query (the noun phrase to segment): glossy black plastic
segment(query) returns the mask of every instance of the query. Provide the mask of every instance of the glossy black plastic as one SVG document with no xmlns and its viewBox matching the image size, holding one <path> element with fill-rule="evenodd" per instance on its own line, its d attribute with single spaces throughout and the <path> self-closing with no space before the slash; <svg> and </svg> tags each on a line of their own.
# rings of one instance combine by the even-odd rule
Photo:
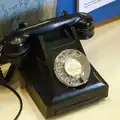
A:
<svg viewBox="0 0 120 120">
<path fill-rule="evenodd" d="M 5 36 L 3 42 L 4 40 L 4 44 L 3 53 L 4 55 L 10 58 L 15 58 L 19 57 L 24 56 L 29 49 L 29 47 L 30 47 L 28 42 L 26 42 L 29 37 L 34 36 L 42 35 L 54 30 L 61 29 L 65 29 L 76 39 L 87 39 L 93 36 L 94 34 L 94 26 L 92 17 L 89 14 L 85 13 L 73 13 L 75 14 L 66 15 L 56 18 L 49 19 L 32 26 L 27 27 L 17 30 L 13 31 L 9 33 Z M 15 39 L 20 39 L 21 41 L 20 43 L 12 44 L 17 40 Z"/>
<path fill-rule="evenodd" d="M 94 27 L 93 20 L 91 16 L 85 13 L 74 13 L 76 14 L 66 15 L 60 17 L 44 21 L 36 25 L 29 27 L 24 28 L 16 31 L 14 31 L 9 34 L 4 38 L 5 42 L 5 45 L 3 49 L 3 54 L 8 57 L 10 62 L 17 65 L 24 78 L 26 85 L 26 87 L 32 98 L 42 113 L 46 118 L 58 115 L 62 113 L 68 112 L 69 110 L 73 110 L 73 108 L 77 108 L 97 101 L 108 96 L 108 85 L 103 79 L 91 65 L 91 73 L 89 77 L 88 82 L 86 85 L 73 88 L 70 88 L 62 84 L 56 77 L 54 73 L 54 61 L 57 55 L 64 50 L 69 49 L 74 49 L 78 50 L 84 54 L 85 53 L 81 44 L 79 40 L 82 39 L 86 39 L 91 38 L 94 34 Z M 11 45 L 11 41 L 17 38 L 22 39 L 21 43 L 17 44 Z"/>
<path fill-rule="evenodd" d="M 62 84 L 55 76 L 53 66 L 54 68 L 54 61 L 57 55 L 62 51 L 68 49 L 76 49 L 80 51 L 85 54 L 85 53 L 80 42 L 71 38 L 67 37 L 63 30 L 58 29 L 47 34 L 42 36 L 39 36 L 33 43 L 32 41 L 32 46 L 34 53 L 38 56 L 32 60 L 26 63 L 20 70 L 22 74 L 25 79 L 27 89 L 32 98 L 46 119 L 47 118 L 61 114 L 65 113 L 76 108 L 90 104 L 104 98 L 108 96 L 108 85 L 104 80 L 91 65 L 91 73 L 87 84 L 83 86 L 75 87 L 77 88 L 70 88 Z M 30 39 L 34 39 L 36 38 L 32 38 Z"/>
</svg>

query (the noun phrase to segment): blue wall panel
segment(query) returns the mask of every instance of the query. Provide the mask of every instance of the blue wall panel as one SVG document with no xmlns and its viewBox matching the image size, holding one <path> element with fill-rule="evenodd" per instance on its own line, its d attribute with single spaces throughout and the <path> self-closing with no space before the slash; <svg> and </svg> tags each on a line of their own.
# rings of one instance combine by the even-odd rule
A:
<svg viewBox="0 0 120 120">
<path fill-rule="evenodd" d="M 76 12 L 76 5 L 75 0 L 57 0 L 57 14 L 56 12 L 57 16 L 60 16 L 63 10 L 67 10 L 69 13 L 73 13 Z"/>
<path fill-rule="evenodd" d="M 97 23 L 113 17 L 119 15 L 120 15 L 120 0 L 116 0 L 115 2 L 109 4 L 102 7 L 91 12 L 90 13 L 94 18 L 95 23 Z M 57 16 L 61 16 L 60 15 L 63 10 L 66 10 L 70 12 L 68 13 L 72 13 L 76 12 L 76 0 L 58 0 L 57 9 Z"/>
</svg>

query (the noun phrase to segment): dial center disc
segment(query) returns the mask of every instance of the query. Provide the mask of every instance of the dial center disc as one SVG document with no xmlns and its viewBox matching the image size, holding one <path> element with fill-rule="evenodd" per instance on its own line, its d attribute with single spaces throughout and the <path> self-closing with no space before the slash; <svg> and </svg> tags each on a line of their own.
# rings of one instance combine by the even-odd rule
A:
<svg viewBox="0 0 120 120">
<path fill-rule="evenodd" d="M 76 77 L 81 74 L 82 70 L 82 67 L 79 61 L 75 59 L 71 58 L 69 58 L 65 63 L 65 64 L 64 68 L 67 74 L 73 77 Z"/>
</svg>

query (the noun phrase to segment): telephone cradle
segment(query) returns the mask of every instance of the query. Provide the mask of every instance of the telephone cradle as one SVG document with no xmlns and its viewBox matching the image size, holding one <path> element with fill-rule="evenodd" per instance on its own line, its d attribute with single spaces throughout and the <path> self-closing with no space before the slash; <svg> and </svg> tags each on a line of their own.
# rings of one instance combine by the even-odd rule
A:
<svg viewBox="0 0 120 120">
<path fill-rule="evenodd" d="M 24 79 L 27 90 L 34 101 L 45 118 L 56 116 L 60 114 L 65 113 L 72 110 L 98 101 L 108 96 L 108 90 L 109 86 L 95 69 L 88 61 L 80 41 L 78 40 L 85 40 L 91 38 L 94 34 L 94 25 L 92 17 L 86 13 L 75 13 L 73 14 L 65 14 L 62 16 L 57 18 L 53 18 L 39 23 L 37 25 L 29 26 L 24 27 L 10 33 L 6 36 L 4 38 L 5 43 L 2 51 L 3 55 L 7 57 L 8 61 L 16 65 L 20 71 Z"/>
</svg>

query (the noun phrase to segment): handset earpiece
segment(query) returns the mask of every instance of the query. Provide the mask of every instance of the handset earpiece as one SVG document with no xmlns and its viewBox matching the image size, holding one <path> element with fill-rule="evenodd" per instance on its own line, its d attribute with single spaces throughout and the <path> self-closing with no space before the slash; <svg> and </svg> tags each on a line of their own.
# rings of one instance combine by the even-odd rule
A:
<svg viewBox="0 0 120 120">
<path fill-rule="evenodd" d="M 30 51 L 31 48 L 29 44 L 26 43 L 27 37 L 22 35 L 23 34 L 21 34 L 16 30 L 17 31 L 13 31 L 5 36 L 4 35 L 4 39 L 3 42 L 4 40 L 4 45 L 2 51 L 2 55 L 6 57 L 10 63 L 15 64 L 18 66 L 20 66 L 21 63 L 24 58 L 25 60 L 25 58 Z M 19 24 L 19 29 L 21 29 L 27 27 L 27 23 L 23 23 L 25 22 Z"/>
<path fill-rule="evenodd" d="M 22 60 L 26 58 L 25 57 L 29 54 L 31 48 L 30 45 L 25 43 L 25 38 L 23 37 L 18 37 L 14 38 L 15 39 L 8 41 L 10 40 L 6 41 L 6 42 L 3 48 L 2 53 L 3 55 L 7 57 L 8 61 L 13 64 L 17 64 L 15 65 L 20 66 Z"/>
</svg>

